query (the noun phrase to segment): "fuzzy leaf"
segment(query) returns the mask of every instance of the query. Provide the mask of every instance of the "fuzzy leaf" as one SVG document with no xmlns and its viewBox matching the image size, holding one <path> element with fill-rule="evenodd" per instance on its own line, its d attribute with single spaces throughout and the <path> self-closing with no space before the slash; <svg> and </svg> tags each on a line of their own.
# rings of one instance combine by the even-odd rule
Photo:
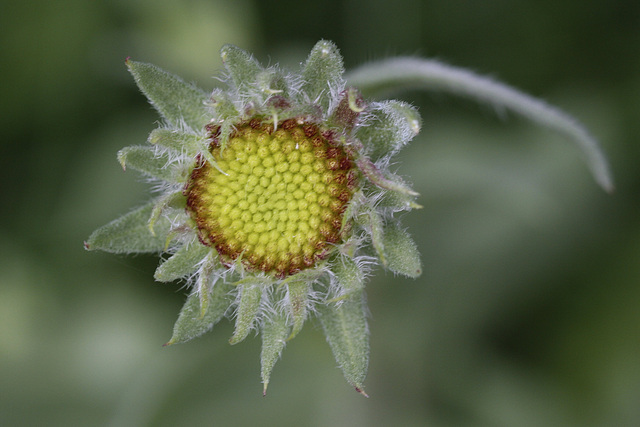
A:
<svg viewBox="0 0 640 427">
<path fill-rule="evenodd" d="M 261 91 L 267 95 L 273 95 L 277 94 L 282 98 L 277 98 L 284 103 L 289 96 L 289 87 L 282 71 L 276 68 L 269 68 L 261 71 L 256 78 L 257 86 Z"/>
<path fill-rule="evenodd" d="M 180 177 L 173 167 L 169 165 L 169 156 L 166 154 L 157 155 L 155 147 L 141 146 L 130 146 L 122 149 L 118 152 L 118 159 L 124 170 L 129 167 L 155 178 L 161 179 L 170 182 L 178 182 L 184 180 L 184 177 Z"/>
<path fill-rule="evenodd" d="M 282 351 L 285 346 L 287 338 L 290 334 L 288 321 L 285 315 L 275 315 L 270 318 L 266 318 L 262 327 L 262 341 L 261 364 L 261 375 L 264 387 L 263 394 L 265 394 L 269 383 L 271 373 L 274 366 L 280 356 Z"/>
<path fill-rule="evenodd" d="M 174 127 L 179 127 L 183 123 L 195 130 L 201 129 L 210 120 L 207 116 L 204 101 L 208 99 L 208 94 L 195 86 L 187 83 L 180 78 L 161 69 L 155 65 L 127 60 L 126 64 L 139 87 L 157 111 Z"/>
<path fill-rule="evenodd" d="M 368 337 L 368 331 L 365 313 L 363 292 L 359 291 L 337 304 L 330 304 L 319 307 L 319 317 L 329 344 L 336 360 L 342 370 L 346 380 L 360 392 L 364 394 L 363 389 L 363 384 L 368 367 L 369 344 Z"/>
<path fill-rule="evenodd" d="M 382 218 L 376 210 L 372 209 L 366 209 L 358 219 L 360 223 L 364 226 L 371 235 L 372 243 L 374 249 L 383 266 L 386 266 L 387 262 L 385 253 L 383 233 L 384 233 L 384 223 Z"/>
<path fill-rule="evenodd" d="M 217 251 L 209 251 L 203 261 L 194 286 L 194 292 L 197 292 L 200 302 L 200 316 L 204 317 L 207 312 L 212 301 L 212 291 L 219 277 L 216 273 L 216 269 L 220 269 L 221 265 L 217 257 Z"/>
<path fill-rule="evenodd" d="M 338 49 L 331 41 L 320 40 L 313 48 L 302 70 L 303 85 L 302 90 L 307 93 L 311 101 L 318 99 L 321 106 L 326 110 L 329 105 L 331 91 L 341 91 L 344 84 L 343 74 L 344 70 L 343 61 Z"/>
<path fill-rule="evenodd" d="M 165 194 L 157 199 L 156 203 L 153 209 L 148 223 L 148 227 L 151 233 L 155 236 L 155 225 L 165 211 L 170 208 L 177 209 L 183 211 L 186 206 L 186 198 L 181 190 L 173 193 L 170 192 Z M 168 244 L 170 239 L 165 243 Z M 181 213 L 186 216 L 184 212 Z M 174 220 L 178 218 L 175 216 Z"/>
<path fill-rule="evenodd" d="M 131 253 L 160 252 L 164 250 L 170 227 L 169 221 L 165 218 L 160 218 L 155 225 L 155 236 L 149 231 L 148 224 L 151 214 L 156 202 L 153 201 L 105 225 L 93 232 L 85 244 L 85 248 L 89 250 L 101 250 L 113 253 Z"/>
<path fill-rule="evenodd" d="M 236 317 L 235 330 L 233 335 L 230 340 L 230 344 L 237 344 L 245 339 L 253 327 L 263 294 L 264 287 L 264 283 L 249 283 L 241 285 L 239 302 Z"/>
<path fill-rule="evenodd" d="M 381 209 L 389 209 L 391 212 L 408 211 L 412 209 L 423 209 L 422 205 L 416 203 L 416 196 L 407 194 L 408 193 L 393 191 L 386 191 L 376 206 Z"/>
<path fill-rule="evenodd" d="M 237 110 L 235 105 L 228 92 L 227 92 L 217 88 L 213 90 L 209 100 L 209 103 L 214 107 L 218 117 L 224 118 L 235 117 L 240 113 Z M 225 127 L 223 122 L 221 126 L 221 136 L 224 137 L 224 135 L 230 133 L 223 130 Z"/>
<path fill-rule="evenodd" d="M 148 139 L 149 143 L 161 145 L 181 153 L 186 157 L 195 158 L 197 154 L 203 155 L 208 162 L 222 172 L 219 168 L 214 158 L 209 149 L 210 140 L 203 136 L 199 136 L 192 133 L 160 128 L 152 131 Z"/>
<path fill-rule="evenodd" d="M 420 257 L 417 247 L 409 234 L 396 222 L 391 222 L 385 227 L 383 241 L 387 264 L 386 267 L 395 273 L 401 274 L 412 278 L 416 278 L 420 276 L 422 272 Z"/>
<path fill-rule="evenodd" d="M 362 270 L 351 257 L 340 257 L 335 263 L 332 269 L 338 283 L 343 290 L 344 295 L 348 295 L 352 293 L 363 289 L 364 285 L 364 274 Z"/>
<path fill-rule="evenodd" d="M 418 196 L 418 193 L 413 190 L 409 187 L 398 177 L 392 174 L 384 174 L 369 158 L 362 156 L 355 161 L 361 172 L 375 185 L 384 189 L 397 192 L 411 196 Z"/>
<path fill-rule="evenodd" d="M 208 303 L 203 314 L 201 307 L 201 299 L 200 292 L 194 290 L 188 297 L 183 307 L 175 324 L 172 337 L 166 345 L 171 345 L 179 343 L 183 343 L 199 336 L 211 330 L 215 324 L 221 320 L 229 306 L 229 301 L 228 296 L 231 286 L 221 281 L 214 285 L 208 298 Z"/>
<path fill-rule="evenodd" d="M 374 103 L 370 108 L 368 112 L 370 117 L 366 126 L 363 126 L 358 129 L 357 135 L 360 140 L 367 148 L 369 157 L 375 160 L 385 156 L 390 156 L 396 153 L 405 145 L 419 133 L 421 126 L 421 119 L 417 110 L 412 106 L 403 102 L 392 100 L 382 102 Z"/>
<path fill-rule="evenodd" d="M 193 156 L 200 150 L 207 146 L 207 142 L 203 137 L 190 133 L 169 129 L 158 128 L 151 132 L 148 139 L 149 143 L 156 145 L 160 145 L 164 147 L 172 149 L 177 152 L 180 153 L 184 152 L 187 156 Z"/>
<path fill-rule="evenodd" d="M 423 207 L 417 203 L 416 204 L 417 193 L 410 188 L 403 178 L 393 173 L 388 172 L 383 174 L 384 178 L 387 183 L 393 183 L 390 187 L 401 188 L 403 189 L 401 191 L 390 189 L 384 192 L 382 197 L 378 203 L 377 207 L 391 212 L 406 211 L 413 209 L 420 209 Z"/>
<path fill-rule="evenodd" d="M 184 245 L 174 254 L 160 265 L 156 270 L 154 274 L 155 279 L 162 282 L 168 282 L 176 280 L 193 273 L 198 267 L 198 263 L 202 261 L 207 255 L 211 249 L 198 243 L 188 245 Z"/>
<path fill-rule="evenodd" d="M 293 321 L 292 330 L 288 340 L 292 339 L 299 333 L 302 328 L 307 316 L 307 307 L 309 292 L 309 285 L 307 281 L 292 281 L 287 285 L 288 289 L 288 294 L 290 314 Z"/>
<path fill-rule="evenodd" d="M 224 64 L 229 73 L 238 92 L 246 93 L 252 85 L 256 84 L 257 77 L 262 69 L 260 65 L 251 54 L 233 45 L 228 44 L 223 46 L 220 52 Z"/>
</svg>

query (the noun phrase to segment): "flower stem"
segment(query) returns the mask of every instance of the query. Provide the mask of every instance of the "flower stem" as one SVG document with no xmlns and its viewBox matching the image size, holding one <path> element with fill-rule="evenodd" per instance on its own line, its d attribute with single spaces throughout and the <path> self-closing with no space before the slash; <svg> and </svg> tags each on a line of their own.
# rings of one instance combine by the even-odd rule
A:
<svg viewBox="0 0 640 427">
<path fill-rule="evenodd" d="M 465 69 L 457 68 L 437 61 L 406 57 L 375 62 L 359 67 L 347 75 L 348 84 L 355 86 L 367 97 L 408 88 L 419 88 L 429 90 L 439 90 L 470 98 L 480 102 L 490 104 L 497 108 L 507 108 L 539 124 L 560 132 L 573 140 L 582 151 L 597 183 L 608 192 L 613 192 L 614 185 L 607 161 L 596 139 L 570 115 L 542 101 L 488 77 L 478 75 Z"/>
</svg>

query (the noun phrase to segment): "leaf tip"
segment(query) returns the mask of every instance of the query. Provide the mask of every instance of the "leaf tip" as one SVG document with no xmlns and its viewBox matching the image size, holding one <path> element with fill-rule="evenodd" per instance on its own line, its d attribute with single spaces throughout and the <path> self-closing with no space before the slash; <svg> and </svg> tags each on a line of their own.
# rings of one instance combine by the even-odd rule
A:
<svg viewBox="0 0 640 427">
<path fill-rule="evenodd" d="M 117 153 L 117 159 L 121 166 L 124 172 L 125 171 L 126 173 L 126 152 L 124 148 Z"/>
<path fill-rule="evenodd" d="M 133 69 L 135 65 L 135 60 L 134 62 L 131 58 L 131 56 L 127 56 L 127 57 L 125 60 L 125 65 L 130 73 L 133 73 Z"/>
<path fill-rule="evenodd" d="M 220 50 L 220 54 L 221 58 L 225 63 L 227 62 L 229 57 L 229 53 L 238 49 L 237 47 L 231 44 L 224 44 Z"/>
<path fill-rule="evenodd" d="M 355 386 L 355 391 L 362 395 L 366 398 L 367 398 L 371 397 L 364 391 L 364 389 L 358 386 Z"/>
</svg>

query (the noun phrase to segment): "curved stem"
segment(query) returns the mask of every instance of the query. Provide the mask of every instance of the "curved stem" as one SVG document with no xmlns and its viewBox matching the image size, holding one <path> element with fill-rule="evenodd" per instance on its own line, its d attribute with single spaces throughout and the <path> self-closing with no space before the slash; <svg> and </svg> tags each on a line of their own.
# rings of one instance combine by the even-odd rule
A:
<svg viewBox="0 0 640 427">
<path fill-rule="evenodd" d="M 575 141 L 586 157 L 587 162 L 595 179 L 602 188 L 609 192 L 613 191 L 614 185 L 607 161 L 596 139 L 570 115 L 542 101 L 488 77 L 478 75 L 470 71 L 436 61 L 408 57 L 398 58 L 368 64 L 351 71 L 347 76 L 348 83 L 356 87 L 366 96 L 407 88 L 421 88 L 429 90 L 440 90 L 471 98 L 498 107 L 507 108 L 537 123 L 563 133 Z"/>
</svg>

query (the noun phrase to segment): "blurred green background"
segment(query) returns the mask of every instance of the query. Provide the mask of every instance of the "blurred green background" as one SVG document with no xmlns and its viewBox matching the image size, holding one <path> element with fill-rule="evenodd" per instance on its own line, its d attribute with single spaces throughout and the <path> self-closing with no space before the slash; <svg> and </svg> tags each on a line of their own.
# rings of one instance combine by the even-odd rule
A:
<svg viewBox="0 0 640 427">
<path fill-rule="evenodd" d="M 201 0 L 29 1 L 0 1 L 1 150 L 0 293 L 0 426 L 209 426 L 263 425 L 340 426 L 640 426 L 640 143 L 640 3 L 635 0 L 489 0 L 327 0 L 315 2 L 256 0 Z M 414 182 L 424 209 L 403 216 L 423 255 L 424 275 L 412 281 L 379 271 L 368 284 L 372 356 L 365 400 L 345 383 L 316 322 L 309 323 L 276 365 L 267 397 L 262 399 L 259 378 L 259 338 L 232 347 L 226 343 L 232 332 L 228 320 L 203 337 L 184 345 L 164 349 L 186 291 L 180 284 L 157 284 L 151 279 L 157 256 L 126 257 L 84 251 L 82 243 L 94 229 L 145 201 L 148 187 L 135 172 L 123 173 L 114 156 L 122 146 L 142 143 L 159 120 L 126 72 L 125 57 L 152 62 L 210 90 L 221 65 L 217 51 L 226 42 L 253 51 L 262 62 L 297 66 L 320 37 L 333 40 L 340 47 L 348 67 L 392 55 L 418 55 L 438 58 L 503 80 L 563 108 L 588 125 L 610 157 L 617 183 L 617 192 L 608 196 L 592 181 L 577 149 L 559 136 L 511 116 L 497 117 L 491 109 L 441 94 L 409 93 L 398 95 L 421 108 L 424 131 L 402 154 L 396 168 Z"/>
</svg>

